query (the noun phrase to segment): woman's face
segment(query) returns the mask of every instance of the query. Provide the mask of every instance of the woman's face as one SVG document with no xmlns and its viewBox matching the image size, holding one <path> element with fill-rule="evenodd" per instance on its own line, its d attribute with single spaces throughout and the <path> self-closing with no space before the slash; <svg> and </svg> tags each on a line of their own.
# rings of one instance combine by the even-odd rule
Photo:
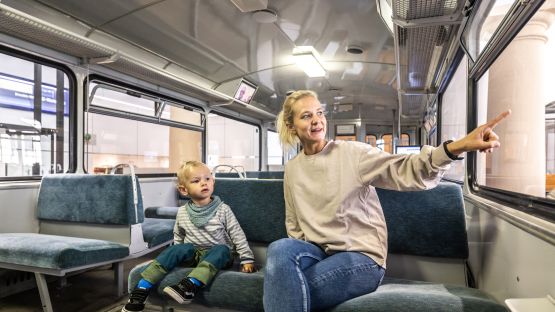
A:
<svg viewBox="0 0 555 312">
<path fill-rule="evenodd" d="M 319 101 L 310 95 L 299 100 L 293 104 L 293 124 L 289 126 L 290 131 L 297 135 L 303 145 L 307 146 L 307 145 L 325 142 L 325 137 L 327 124 L 324 110 L 323 110 Z"/>
</svg>

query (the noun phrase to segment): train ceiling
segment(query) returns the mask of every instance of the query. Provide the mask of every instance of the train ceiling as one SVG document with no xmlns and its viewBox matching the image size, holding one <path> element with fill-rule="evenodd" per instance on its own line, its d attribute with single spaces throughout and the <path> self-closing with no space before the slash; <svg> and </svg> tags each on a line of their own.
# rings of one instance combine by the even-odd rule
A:
<svg viewBox="0 0 555 312">
<path fill-rule="evenodd" d="M 271 120 L 279 110 L 288 90 L 309 89 L 317 92 L 334 119 L 362 119 L 368 122 L 394 120 L 394 109 L 402 114 L 402 123 L 420 123 L 426 108 L 426 102 L 435 93 L 454 50 L 463 5 L 462 0 L 441 1 L 419 0 L 307 0 L 301 1 L 279 0 L 128 0 L 124 1 L 28 0 L 3 0 L 0 4 L 0 31 L 52 48 L 84 60 L 108 60 L 91 65 L 104 66 L 207 101 L 211 105 L 227 105 L 232 109 L 262 120 Z M 294 62 L 291 51 L 298 46 L 314 46 L 328 75 L 320 78 L 309 78 Z M 240 78 L 245 78 L 260 87 L 250 105 L 231 101 Z"/>
</svg>

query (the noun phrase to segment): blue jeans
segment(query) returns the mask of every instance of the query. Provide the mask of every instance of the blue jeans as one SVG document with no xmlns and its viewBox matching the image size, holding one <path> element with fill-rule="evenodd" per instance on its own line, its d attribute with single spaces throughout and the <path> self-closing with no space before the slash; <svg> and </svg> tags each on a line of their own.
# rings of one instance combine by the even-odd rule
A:
<svg viewBox="0 0 555 312">
<path fill-rule="evenodd" d="M 264 281 L 264 296 L 263 300 L 265 312 L 282 311 L 292 312 L 299 311 L 306 312 L 328 308 L 350 299 L 375 291 L 383 278 L 385 270 L 366 255 L 356 252 L 341 252 L 328 256 L 322 249 L 315 245 L 301 240 L 286 238 L 274 242 L 268 247 L 266 270 Z"/>
</svg>

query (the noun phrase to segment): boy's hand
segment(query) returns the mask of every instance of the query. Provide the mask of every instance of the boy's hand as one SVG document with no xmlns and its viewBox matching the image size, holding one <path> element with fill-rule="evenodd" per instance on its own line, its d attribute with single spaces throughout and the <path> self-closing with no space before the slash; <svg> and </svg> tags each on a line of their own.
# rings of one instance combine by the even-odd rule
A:
<svg viewBox="0 0 555 312">
<path fill-rule="evenodd" d="M 256 269 L 254 265 L 254 263 L 244 263 L 246 264 L 242 264 L 241 268 L 241 272 L 247 273 L 251 273 L 256 271 Z"/>
</svg>

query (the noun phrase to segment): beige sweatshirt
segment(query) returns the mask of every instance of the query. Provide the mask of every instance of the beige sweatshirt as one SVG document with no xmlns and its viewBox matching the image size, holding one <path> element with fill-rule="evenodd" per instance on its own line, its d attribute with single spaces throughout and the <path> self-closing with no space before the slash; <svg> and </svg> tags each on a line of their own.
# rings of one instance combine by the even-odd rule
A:
<svg viewBox="0 0 555 312">
<path fill-rule="evenodd" d="M 422 147 L 420 154 L 402 155 L 392 155 L 364 143 L 343 141 L 330 141 L 319 154 L 307 156 L 302 152 L 286 164 L 284 180 L 284 190 L 286 209 L 286 229 L 290 237 L 316 243 L 329 254 L 340 251 L 357 251 L 367 255 L 384 268 L 387 255 L 387 230 L 382 208 L 374 187 L 387 189 L 408 191 L 434 188 L 439 182 L 443 173 L 452 161 L 446 154 L 442 146 L 436 148 L 429 146 Z"/>
</svg>

